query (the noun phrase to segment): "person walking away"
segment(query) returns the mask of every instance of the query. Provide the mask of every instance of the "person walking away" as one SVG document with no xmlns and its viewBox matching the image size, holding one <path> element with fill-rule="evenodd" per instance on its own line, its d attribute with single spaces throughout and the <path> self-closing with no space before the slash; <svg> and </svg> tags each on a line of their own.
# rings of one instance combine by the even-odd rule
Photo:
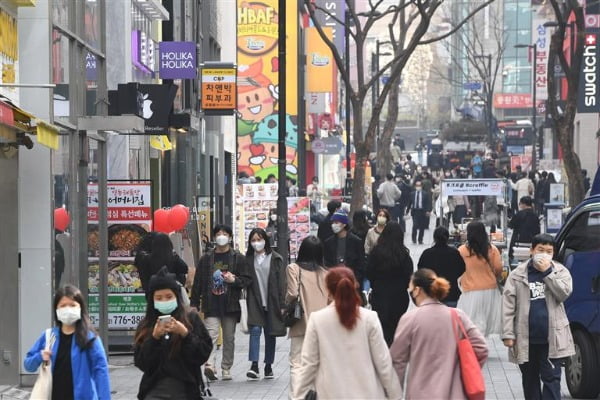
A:
<svg viewBox="0 0 600 400">
<path fill-rule="evenodd" d="M 367 276 L 372 285 L 371 302 L 372 309 L 377 312 L 383 331 L 385 340 L 388 346 L 391 345 L 398 322 L 409 306 L 409 299 L 406 292 L 413 269 L 413 263 L 408 250 L 404 245 L 404 232 L 399 224 L 392 221 L 386 225 L 368 259 Z"/>
<path fill-rule="evenodd" d="M 568 270 L 561 264 L 552 260 L 554 253 L 554 238 L 547 234 L 539 234 L 532 239 L 531 250 L 531 258 L 517 267 L 508 277 L 504 289 L 502 307 L 502 338 L 504 345 L 509 348 L 509 360 L 518 364 L 522 374 L 522 385 L 525 398 L 535 400 L 561 398 L 561 361 L 575 354 L 574 343 L 563 304 L 573 291 L 572 279 Z"/>
<path fill-rule="evenodd" d="M 151 236 L 151 244 L 148 252 L 141 247 L 133 263 L 138 269 L 143 290 L 148 291 L 148 283 L 151 277 L 159 271 L 163 266 L 167 266 L 169 272 L 175 274 L 177 281 L 183 285 L 185 285 L 188 268 L 187 264 L 176 254 L 169 236 L 163 233 L 153 233 Z"/>
<path fill-rule="evenodd" d="M 413 244 L 417 244 L 417 237 L 419 244 L 423 244 L 424 232 L 428 228 L 432 205 L 430 196 L 426 192 L 422 190 L 422 182 L 418 179 L 415 183 L 415 190 L 411 195 L 411 203 L 409 203 L 407 212 L 410 211 L 413 220 L 412 235 L 412 240 Z"/>
<path fill-rule="evenodd" d="M 546 171 L 542 171 L 540 179 L 537 185 L 537 189 L 535 192 L 535 209 L 537 216 L 543 215 L 546 193 L 550 194 L 549 193 L 548 174 Z"/>
<path fill-rule="evenodd" d="M 380 209 L 377 214 L 376 223 L 374 227 L 370 228 L 366 235 L 364 247 L 366 256 L 368 256 L 377 243 L 378 240 L 385 227 L 390 221 L 391 217 L 387 209 Z"/>
<path fill-rule="evenodd" d="M 431 269 L 436 275 L 445 279 L 450 283 L 450 289 L 448 295 L 444 298 L 443 303 L 450 307 L 456 307 L 459 298 L 461 293 L 458 287 L 458 279 L 465 271 L 465 262 L 457 249 L 448 245 L 449 237 L 449 230 L 442 226 L 438 226 L 433 232 L 434 246 L 424 251 L 419 259 L 418 264 L 418 269 L 426 268 Z"/>
<path fill-rule="evenodd" d="M 331 219 L 335 212 L 341 208 L 341 203 L 336 200 L 330 200 L 327 205 L 328 213 L 327 217 L 320 223 L 318 228 L 317 235 L 323 244 L 326 239 L 334 235 L 331 226 L 332 226 Z"/>
<path fill-rule="evenodd" d="M 532 181 L 528 177 L 526 173 L 522 173 L 519 180 L 514 184 L 511 182 L 512 189 L 517 191 L 517 199 L 520 199 L 526 196 L 534 196 L 534 185 Z"/>
<path fill-rule="evenodd" d="M 476 153 L 474 157 L 471 160 L 471 165 L 473 173 L 474 178 L 481 178 L 483 175 L 483 160 L 480 154 L 481 153 Z"/>
<path fill-rule="evenodd" d="M 551 173 L 548 173 L 547 186 L 547 190 L 545 193 L 545 198 L 544 196 L 545 203 L 549 203 L 551 202 L 550 195 L 550 185 L 557 183 L 556 179 L 553 172 L 549 172 Z"/>
<path fill-rule="evenodd" d="M 323 245 L 317 237 L 312 235 L 305 238 L 300 245 L 296 262 L 289 265 L 287 269 L 287 282 L 286 303 L 290 303 L 296 300 L 299 296 L 303 311 L 302 318 L 289 329 L 290 347 L 289 361 L 290 365 L 290 398 L 297 388 L 301 363 L 301 354 L 308 320 L 313 312 L 325 308 L 328 303 L 328 296 L 325 281 L 326 270 L 323 263 Z"/>
<path fill-rule="evenodd" d="M 323 193 L 319 187 L 319 180 L 317 176 L 313 176 L 311 183 L 307 187 L 307 195 L 310 199 L 311 203 L 311 208 L 314 208 L 314 210 L 319 210 L 321 207 L 321 200 L 323 196 Z"/>
<path fill-rule="evenodd" d="M 148 291 L 148 300 L 145 317 L 137 327 L 134 342 L 134 363 L 143 373 L 138 392 L 138 400 L 155 400 L 169 398 L 175 398 L 185 400 L 194 400 L 200 398 L 200 388 L 203 384 L 201 374 L 201 366 L 210 356 L 213 346 L 211 338 L 206 328 L 195 311 L 186 309 L 183 303 L 179 286 L 173 274 L 168 273 L 168 269 L 164 267 L 150 279 Z"/>
<path fill-rule="evenodd" d="M 312 313 L 308 321 L 302 352 L 302 365 L 299 372 L 298 383 L 293 392 L 293 399 L 304 399 L 308 391 L 314 386 L 319 399 L 401 399 L 400 383 L 393 369 L 392 362 L 377 315 L 374 311 L 360 307 L 361 300 L 355 289 L 358 284 L 351 270 L 345 267 L 330 268 L 325 278 L 327 290 L 334 302 L 323 309 Z"/>
<path fill-rule="evenodd" d="M 397 203 L 398 211 L 399 222 L 406 233 L 406 223 L 404 217 L 411 201 L 411 197 L 412 189 L 409 183 L 409 177 L 405 175 L 401 175 L 397 184 L 402 194 L 400 198 Z"/>
<path fill-rule="evenodd" d="M 252 279 L 246 263 L 245 257 L 231 247 L 232 231 L 228 225 L 216 225 L 213 229 L 216 247 L 205 253 L 199 260 L 191 294 L 190 305 L 204 314 L 204 322 L 213 342 L 213 350 L 204 368 L 204 374 L 211 381 L 217 380 L 216 371 L 216 344 L 221 328 L 223 341 L 222 380 L 232 380 L 230 370 L 234 362 L 235 339 L 235 328 L 240 319 L 241 310 L 239 303 L 241 291 L 252 283 Z"/>
<path fill-rule="evenodd" d="M 35 372 L 43 362 L 51 361 L 52 371 L 52 385 L 51 400 L 75 400 L 79 399 L 102 400 L 109 400 L 111 396 L 108 365 L 102 342 L 92 326 L 84 298 L 80 290 L 73 285 L 66 285 L 56 291 L 53 302 L 54 318 L 56 326 L 51 329 L 49 350 L 46 350 L 46 331 L 42 334 L 28 352 L 24 360 L 24 369 L 29 372 Z"/>
<path fill-rule="evenodd" d="M 348 228 L 348 217 L 345 211 L 340 209 L 331 217 L 331 224 L 334 235 L 330 237 L 325 241 L 324 246 L 325 251 L 324 254 L 325 266 L 330 267 L 340 265 L 344 265 L 352 269 L 358 281 L 362 283 L 364 279 L 365 261 L 364 246 L 361 240 L 355 235 L 349 232 Z"/>
<path fill-rule="evenodd" d="M 386 176 L 386 181 L 381 184 L 377 190 L 377 194 L 379 199 L 380 207 L 388 210 L 394 219 L 394 210 L 396 201 L 400 199 L 402 193 L 398 187 L 394 182 L 394 177 L 390 172 Z"/>
<path fill-rule="evenodd" d="M 276 208 L 269 209 L 269 218 L 267 226 L 265 230 L 267 233 L 269 240 L 269 244 L 272 249 L 276 250 L 278 245 L 277 224 L 278 226 L 277 217 L 277 212 Z"/>
<path fill-rule="evenodd" d="M 393 343 L 390 349 L 392 361 L 400 381 L 403 384 L 408 373 L 407 384 L 403 391 L 406 399 L 450 399 L 454 400 L 467 399 L 463 389 L 455 335 L 458 328 L 454 323 L 451 312 L 457 312 L 480 365 L 483 366 L 488 356 L 488 348 L 484 337 L 475 324 L 469 319 L 468 315 L 460 310 L 449 309 L 441 302 L 449 292 L 449 282 L 443 278 L 439 277 L 431 269 L 421 268 L 413 274 L 408 289 L 410 296 L 417 307 L 404 314 L 398 325 Z"/>
<path fill-rule="evenodd" d="M 458 281 L 462 292 L 456 307 L 465 312 L 485 336 L 492 334 L 499 334 L 501 329 L 500 311 L 501 303 L 501 296 L 497 286 L 497 278 L 501 276 L 503 268 L 500 252 L 494 245 L 490 244 L 488 236 L 483 223 L 479 221 L 473 221 L 467 225 L 467 244 L 460 246 L 458 250 L 465 263 L 465 271 Z"/>
<path fill-rule="evenodd" d="M 540 222 L 538 217 L 533 210 L 532 198 L 529 196 L 523 196 L 519 202 L 519 210 L 508 223 L 508 227 L 513 230 L 509 248 L 509 259 L 512 263 L 514 256 L 514 248 L 517 243 L 531 243 L 534 236 L 540 233 Z"/>
<path fill-rule="evenodd" d="M 470 202 L 468 196 L 449 196 L 448 201 L 449 207 L 454 210 L 452 216 L 454 226 L 461 224 L 463 219 L 467 217 L 471 212 Z"/>
<path fill-rule="evenodd" d="M 259 369 L 258 365 L 260 348 L 260 337 L 263 330 L 265 339 L 264 379 L 274 379 L 272 367 L 275 357 L 276 337 L 285 335 L 287 330 L 283 322 L 282 311 L 285 307 L 286 279 L 285 265 L 282 256 L 272 250 L 268 242 L 267 232 L 260 228 L 255 228 L 249 234 L 246 258 L 246 263 L 249 267 L 252 283 L 248 286 L 247 293 L 248 324 L 250 336 L 249 349 L 249 359 L 251 366 L 246 375 L 249 380 L 259 380 Z"/>
</svg>

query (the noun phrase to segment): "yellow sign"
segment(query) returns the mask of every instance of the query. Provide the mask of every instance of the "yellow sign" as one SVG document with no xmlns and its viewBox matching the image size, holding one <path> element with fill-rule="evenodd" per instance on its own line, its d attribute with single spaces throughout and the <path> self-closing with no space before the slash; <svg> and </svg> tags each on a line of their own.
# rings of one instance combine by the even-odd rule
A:
<svg viewBox="0 0 600 400">
<path fill-rule="evenodd" d="M 263 0 L 259 1 L 237 0 L 237 61 L 238 65 L 237 78 L 237 122 L 238 152 L 237 157 L 238 173 L 242 172 L 265 179 L 271 174 L 277 176 L 278 166 L 278 128 L 280 123 L 278 116 L 279 88 L 278 75 L 280 66 L 277 47 L 279 13 L 277 0 Z M 298 170 L 298 143 L 299 137 L 297 125 L 298 107 L 298 39 L 297 34 L 299 18 L 297 6 L 286 8 L 286 79 L 286 118 L 285 122 L 286 132 L 286 174 L 293 178 L 297 178 Z"/>
<path fill-rule="evenodd" d="M 0 54 L 12 60 L 18 60 L 18 36 L 17 23 L 16 19 L 4 11 L 0 9 Z"/>
<path fill-rule="evenodd" d="M 232 110 L 236 108 L 236 72 L 235 68 L 208 68 L 201 71 L 201 108 L 204 110 Z"/>
<path fill-rule="evenodd" d="M 59 146 L 59 136 L 58 129 L 51 125 L 43 121 L 38 119 L 36 120 L 37 130 L 37 139 L 38 143 L 55 150 L 58 150 Z"/>
<path fill-rule="evenodd" d="M 333 68 L 333 58 L 331 50 L 319 35 L 317 28 L 311 27 L 306 29 L 307 35 L 306 40 L 307 52 L 306 50 L 307 58 L 307 92 L 333 92 L 333 79 L 334 75 Z M 333 41 L 333 29 L 330 27 L 324 27 L 323 29 L 328 39 Z"/>
</svg>

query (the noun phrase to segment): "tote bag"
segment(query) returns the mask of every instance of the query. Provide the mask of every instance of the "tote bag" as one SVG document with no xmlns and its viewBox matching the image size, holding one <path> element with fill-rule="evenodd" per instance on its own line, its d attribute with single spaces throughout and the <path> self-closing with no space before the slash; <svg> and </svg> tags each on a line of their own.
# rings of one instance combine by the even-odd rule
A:
<svg viewBox="0 0 600 400">
<path fill-rule="evenodd" d="M 51 361 L 46 362 L 42 362 L 36 381 L 31 394 L 30 400 L 50 400 L 52 395 L 52 374 Z M 45 332 L 45 350 L 50 350 L 55 340 L 55 336 L 52 333 L 52 329 L 47 329 Z"/>
<path fill-rule="evenodd" d="M 464 392 L 469 400 L 483 400 L 485 397 L 485 382 L 481 368 L 461 320 L 456 310 L 450 309 L 452 316 L 452 324 L 455 337 L 457 344 L 457 348 L 459 359 L 460 369 Z M 461 334 L 462 332 L 462 338 L 459 338 Z"/>
<path fill-rule="evenodd" d="M 246 289 L 242 289 L 239 301 L 240 308 L 241 312 L 240 321 L 240 329 L 242 333 L 247 334 L 249 333 L 248 322 L 248 315 L 247 304 L 246 297 L 247 299 Z"/>
</svg>

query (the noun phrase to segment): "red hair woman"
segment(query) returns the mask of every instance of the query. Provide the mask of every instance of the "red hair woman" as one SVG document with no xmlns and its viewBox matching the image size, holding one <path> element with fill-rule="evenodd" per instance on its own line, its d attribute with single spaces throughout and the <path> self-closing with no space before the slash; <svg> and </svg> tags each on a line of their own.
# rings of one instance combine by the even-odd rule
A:
<svg viewBox="0 0 600 400">
<path fill-rule="evenodd" d="M 330 268 L 325 278 L 327 290 L 332 301 L 330 305 L 321 310 L 313 312 L 310 316 L 307 327 L 302 352 L 302 364 L 299 375 L 298 383 L 293 392 L 293 399 L 304 399 L 308 391 L 314 388 L 319 398 L 401 399 L 401 387 L 397 376 L 394 371 L 390 355 L 377 314 L 360 306 L 361 300 L 357 291 L 358 283 L 352 271 L 346 267 Z"/>
</svg>

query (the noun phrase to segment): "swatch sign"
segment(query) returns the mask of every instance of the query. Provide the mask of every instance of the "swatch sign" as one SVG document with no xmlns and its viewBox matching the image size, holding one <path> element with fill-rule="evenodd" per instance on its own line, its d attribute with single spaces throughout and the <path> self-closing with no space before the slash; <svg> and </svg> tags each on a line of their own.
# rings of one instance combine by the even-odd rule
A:
<svg viewBox="0 0 600 400">
<path fill-rule="evenodd" d="M 159 46 L 159 71 L 161 79 L 195 79 L 197 76 L 196 51 L 196 42 L 161 42 Z"/>
</svg>

